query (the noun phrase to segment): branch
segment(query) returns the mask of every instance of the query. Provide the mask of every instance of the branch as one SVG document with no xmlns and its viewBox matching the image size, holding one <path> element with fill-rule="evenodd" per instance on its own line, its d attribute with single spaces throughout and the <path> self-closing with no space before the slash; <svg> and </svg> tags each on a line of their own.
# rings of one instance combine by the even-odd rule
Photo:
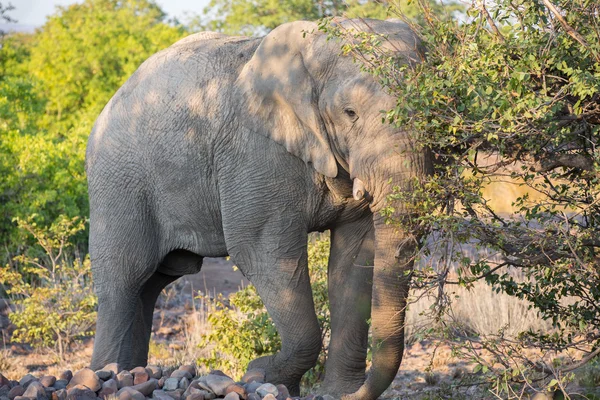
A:
<svg viewBox="0 0 600 400">
<path fill-rule="evenodd" d="M 495 24 L 492 18 L 487 10 L 485 6 L 484 1 L 480 1 L 480 8 L 484 15 L 488 23 L 496 35 L 503 43 L 506 41 L 504 37 Z"/>
<path fill-rule="evenodd" d="M 574 28 L 569 25 L 563 17 L 555 6 L 548 0 L 541 0 L 552 13 L 560 23 L 569 36 L 573 38 L 583 46 L 590 50 L 593 53 L 596 60 L 600 62 L 600 56 L 594 54 L 586 41 L 581 34 L 578 33 Z"/>
<path fill-rule="evenodd" d="M 590 157 L 580 154 L 551 154 L 539 160 L 532 165 L 530 169 L 535 172 L 547 172 L 559 167 L 574 168 L 585 171 L 593 172 L 595 170 L 594 166 L 594 162 Z"/>
</svg>

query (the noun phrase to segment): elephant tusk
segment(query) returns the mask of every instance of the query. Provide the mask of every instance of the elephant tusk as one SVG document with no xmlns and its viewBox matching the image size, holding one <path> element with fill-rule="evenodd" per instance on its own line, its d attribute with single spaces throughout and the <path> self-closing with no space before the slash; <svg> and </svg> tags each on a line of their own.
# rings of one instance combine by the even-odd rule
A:
<svg viewBox="0 0 600 400">
<path fill-rule="evenodd" d="M 355 200 L 359 201 L 365 198 L 366 192 L 365 186 L 363 182 L 358 178 L 355 178 L 353 182 L 353 188 L 352 193 Z"/>
</svg>

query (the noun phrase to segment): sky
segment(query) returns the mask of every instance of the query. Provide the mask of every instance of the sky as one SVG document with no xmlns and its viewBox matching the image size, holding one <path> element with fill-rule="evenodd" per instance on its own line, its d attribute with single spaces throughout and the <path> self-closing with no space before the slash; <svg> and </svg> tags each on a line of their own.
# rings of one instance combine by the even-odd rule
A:
<svg viewBox="0 0 600 400">
<path fill-rule="evenodd" d="M 19 25 L 23 25 L 31 27 L 37 27 L 43 25 L 47 16 L 53 14 L 58 5 L 63 6 L 83 1 L 80 0 L 10 0 L 6 3 L 11 3 L 16 9 L 8 14 L 13 18 L 17 20 Z M 206 5 L 208 4 L 209 0 L 157 0 L 156 3 L 171 17 L 175 17 L 182 20 L 186 11 L 199 14 Z"/>
</svg>

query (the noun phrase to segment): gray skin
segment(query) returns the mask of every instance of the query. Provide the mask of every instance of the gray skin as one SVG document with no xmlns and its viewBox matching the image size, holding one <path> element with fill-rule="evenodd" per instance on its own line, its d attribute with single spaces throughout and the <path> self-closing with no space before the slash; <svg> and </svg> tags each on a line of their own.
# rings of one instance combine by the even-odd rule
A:
<svg viewBox="0 0 600 400">
<path fill-rule="evenodd" d="M 86 163 L 90 203 L 90 252 L 99 307 L 92 370 L 117 361 L 124 369 L 146 364 L 153 311 L 159 291 L 179 277 L 200 271 L 203 257 L 231 256 L 241 271 L 256 287 L 283 341 L 279 353 L 252 361 L 249 368 L 264 368 L 268 382 L 283 383 L 297 395 L 301 376 L 315 364 L 321 347 L 321 334 L 315 313 L 307 266 L 307 233 L 331 229 L 331 250 L 328 271 L 331 318 L 331 339 L 323 389 L 338 398 L 374 400 L 390 385 L 399 368 L 403 351 L 404 317 L 412 255 L 415 245 L 414 235 L 386 224 L 380 213 L 392 184 L 407 188 L 409 178 L 426 175 L 430 164 L 426 153 L 414 151 L 407 133 L 381 122 L 381 111 L 392 108 L 396 101 L 349 57 L 340 55 L 340 41 L 328 40 L 312 22 L 296 22 L 282 25 L 263 38 L 230 37 L 212 32 L 192 35 L 149 58 L 118 91 L 100 115 L 89 138 Z M 339 21 L 344 29 L 368 30 L 387 35 L 386 46 L 410 62 L 419 61 L 418 41 L 407 26 L 397 21 Z M 373 337 L 373 363 L 368 375 L 365 371 L 370 317 Z M 398 217 L 405 213 L 402 205 L 395 206 Z"/>
</svg>

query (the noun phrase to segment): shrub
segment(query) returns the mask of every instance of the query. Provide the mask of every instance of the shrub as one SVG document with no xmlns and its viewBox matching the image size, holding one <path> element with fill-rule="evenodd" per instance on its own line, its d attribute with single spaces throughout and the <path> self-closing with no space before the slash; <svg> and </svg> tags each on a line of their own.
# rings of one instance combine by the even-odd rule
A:
<svg viewBox="0 0 600 400">
<path fill-rule="evenodd" d="M 198 358 L 198 363 L 214 369 L 222 369 L 233 375 L 241 375 L 246 369 L 249 362 L 258 357 L 275 353 L 281 346 L 281 342 L 272 320 L 269 316 L 254 286 L 249 285 L 226 299 L 220 296 L 215 299 L 204 296 L 205 305 L 210 331 L 202 336 L 199 346 L 207 348 L 208 356 Z M 309 243 L 308 254 L 309 270 L 315 305 L 315 309 L 325 342 L 329 332 L 329 314 L 327 288 L 327 265 L 330 243 L 327 237 L 317 236 Z M 309 384 L 318 379 L 323 369 L 326 347 L 324 346 L 318 365 L 305 376 L 305 383 Z"/>
<path fill-rule="evenodd" d="M 13 334 L 13 340 L 31 344 L 35 347 L 53 347 L 62 360 L 66 350 L 79 339 L 93 335 L 93 328 L 96 317 L 96 297 L 90 289 L 91 283 L 91 270 L 89 256 L 82 258 L 69 255 L 69 238 L 84 229 L 84 222 L 78 218 L 69 219 L 63 216 L 47 229 L 38 227 L 32 216 L 27 221 L 16 219 L 18 226 L 33 236 L 41 249 L 31 249 L 31 253 L 39 252 L 39 256 L 24 254 L 14 258 L 17 269 L 7 266 L 0 268 L 0 283 L 17 308 L 17 312 L 11 313 L 9 317 L 16 328 Z"/>
</svg>

